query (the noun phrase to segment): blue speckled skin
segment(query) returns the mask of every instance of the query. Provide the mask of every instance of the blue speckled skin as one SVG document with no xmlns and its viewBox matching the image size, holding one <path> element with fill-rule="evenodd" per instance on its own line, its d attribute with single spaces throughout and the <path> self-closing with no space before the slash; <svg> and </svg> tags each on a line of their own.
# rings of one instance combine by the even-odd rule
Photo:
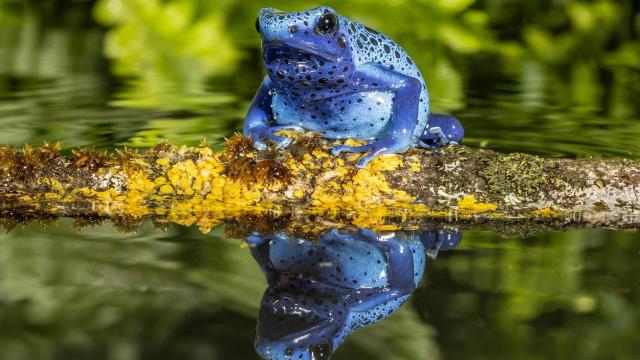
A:
<svg viewBox="0 0 640 360">
<path fill-rule="evenodd" d="M 274 360 L 287 359 L 328 359 L 334 351 L 353 331 L 381 320 L 393 313 L 414 291 L 420 282 L 423 275 L 427 258 L 435 258 L 439 250 L 454 249 L 461 239 L 461 233 L 436 231 L 412 232 L 390 232 L 378 234 L 365 229 L 344 228 L 328 230 L 313 241 L 291 238 L 285 234 L 254 234 L 247 239 L 254 257 L 266 275 L 269 286 L 262 299 L 259 317 L 256 346 L 257 352 L 266 359 Z"/>
<path fill-rule="evenodd" d="M 442 115 L 430 115 L 429 97 L 426 84 L 415 63 L 401 47 L 388 37 L 359 23 L 338 15 L 331 8 L 322 7 L 306 11 L 285 13 L 269 8 L 261 10 L 256 26 L 261 35 L 263 44 L 263 57 L 267 73 L 245 119 L 243 135 L 253 137 L 258 150 L 267 147 L 262 139 L 269 139 L 284 148 L 290 143 L 290 139 L 274 135 L 275 131 L 286 129 L 303 129 L 320 132 L 324 138 L 335 139 L 351 138 L 369 141 L 365 146 L 354 147 L 341 145 L 332 150 L 335 156 L 342 152 L 370 152 L 356 164 L 361 168 L 378 155 L 403 152 L 415 146 L 432 147 L 461 142 L 464 135 L 463 127 L 454 117 Z M 337 25 L 326 32 L 320 31 L 320 22 L 332 15 Z M 429 120 L 435 116 L 434 124 Z"/>
</svg>

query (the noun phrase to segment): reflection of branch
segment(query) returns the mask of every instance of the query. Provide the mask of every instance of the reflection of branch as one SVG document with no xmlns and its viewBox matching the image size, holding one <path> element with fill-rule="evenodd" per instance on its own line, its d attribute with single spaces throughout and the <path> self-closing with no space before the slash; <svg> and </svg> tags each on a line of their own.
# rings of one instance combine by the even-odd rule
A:
<svg viewBox="0 0 640 360">
<path fill-rule="evenodd" d="M 491 223 L 496 227 L 512 224 L 528 224 L 524 231 L 534 230 L 536 226 L 584 226 L 636 228 L 640 223 L 640 164 L 629 160 L 567 159 L 545 159 L 525 154 L 504 154 L 464 147 L 449 147 L 433 151 L 412 150 L 404 154 L 377 158 L 363 170 L 353 167 L 361 155 L 353 153 L 334 158 L 328 151 L 334 144 L 310 134 L 284 133 L 295 139 L 286 151 L 271 148 L 260 153 L 254 150 L 250 140 L 237 136 L 228 141 L 226 150 L 216 153 L 206 145 L 190 148 L 161 144 L 144 153 L 121 151 L 113 155 L 78 150 L 68 157 L 58 155 L 59 147 L 46 145 L 39 149 L 26 148 L 20 152 L 0 147 L 0 208 L 4 215 L 33 217 L 70 216 L 82 219 L 101 218 L 131 219 L 152 217 L 157 221 L 199 226 L 205 232 L 218 223 L 243 217 L 291 219 L 283 222 L 283 226 L 297 226 L 303 231 L 330 225 L 356 225 L 380 230 L 443 221 L 455 220 L 469 225 Z"/>
</svg>

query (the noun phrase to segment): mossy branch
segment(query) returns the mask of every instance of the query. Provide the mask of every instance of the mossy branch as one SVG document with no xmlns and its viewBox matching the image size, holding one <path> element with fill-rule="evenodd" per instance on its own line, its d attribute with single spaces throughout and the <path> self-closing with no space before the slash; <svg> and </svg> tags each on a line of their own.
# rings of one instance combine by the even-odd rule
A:
<svg viewBox="0 0 640 360">
<path fill-rule="evenodd" d="M 423 222 L 456 220 L 471 224 L 491 223 L 495 225 L 522 222 L 547 226 L 581 226 L 637 228 L 640 224 L 640 163 L 628 160 L 574 159 L 547 159 L 525 154 L 502 154 L 487 150 L 453 146 L 431 151 L 414 149 L 404 154 L 376 158 L 365 170 L 354 167 L 361 154 L 344 154 L 337 158 L 328 153 L 335 144 L 308 133 L 285 132 L 295 140 L 286 150 L 272 148 L 259 152 L 254 149 L 250 140 L 238 135 L 229 140 L 225 151 L 215 152 L 206 144 L 191 148 L 160 144 L 145 152 L 124 150 L 111 154 L 82 150 L 73 151 L 69 156 L 60 156 L 60 146 L 47 144 L 37 149 L 26 147 L 21 151 L 0 147 L 0 213 L 5 215 L 35 217 L 59 216 L 142 219 L 150 216 L 157 221 L 199 226 L 205 232 L 218 223 L 244 216 L 277 217 L 294 213 L 307 219 L 308 228 L 325 223 L 385 229 L 418 225 Z"/>
</svg>

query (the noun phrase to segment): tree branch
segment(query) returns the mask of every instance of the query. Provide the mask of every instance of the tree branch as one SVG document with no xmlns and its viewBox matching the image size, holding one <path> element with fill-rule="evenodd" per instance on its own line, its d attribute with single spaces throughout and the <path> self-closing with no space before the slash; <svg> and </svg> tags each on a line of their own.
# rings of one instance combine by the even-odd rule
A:
<svg viewBox="0 0 640 360">
<path fill-rule="evenodd" d="M 157 221 L 199 226 L 205 232 L 221 222 L 248 216 L 265 218 L 294 217 L 300 221 L 289 225 L 305 230 L 328 224 L 356 225 L 378 229 L 391 229 L 434 222 L 458 221 L 473 226 L 489 223 L 494 227 L 525 224 L 532 229 L 539 227 L 587 227 L 639 228 L 640 221 L 640 163 L 629 160 L 574 159 L 549 159 L 523 154 L 502 154 L 487 150 L 453 146 L 430 151 L 414 149 L 404 154 L 376 158 L 363 170 L 354 166 L 361 154 L 347 154 L 335 158 L 328 152 L 337 142 L 329 142 L 311 134 L 285 132 L 295 141 L 285 150 L 270 148 L 260 153 L 254 149 L 250 140 L 238 135 L 229 140 L 225 151 L 215 152 L 206 144 L 192 148 L 161 144 L 143 153 L 124 150 L 111 155 L 78 149 L 68 156 L 59 155 L 60 146 L 45 145 L 37 150 L 27 146 L 23 151 L 0 147 L 0 215 L 16 217 L 42 217 L 57 216 L 141 219 L 149 216 Z"/>
</svg>

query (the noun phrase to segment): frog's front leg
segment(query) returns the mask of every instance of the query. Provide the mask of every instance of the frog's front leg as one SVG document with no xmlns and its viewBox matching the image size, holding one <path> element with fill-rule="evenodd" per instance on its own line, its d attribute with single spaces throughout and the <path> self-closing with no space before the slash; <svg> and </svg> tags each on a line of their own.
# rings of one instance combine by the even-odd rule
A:
<svg viewBox="0 0 640 360">
<path fill-rule="evenodd" d="M 387 91 L 395 93 L 392 108 L 391 118 L 386 129 L 378 139 L 369 144 L 361 146 L 338 146 L 331 151 L 335 157 L 342 152 L 371 152 L 359 160 L 357 167 L 364 168 L 368 162 L 379 155 L 399 153 L 403 152 L 415 145 L 414 132 L 417 121 L 421 88 L 420 80 L 388 69 L 378 64 L 369 63 L 359 67 L 353 77 L 367 79 L 367 84 L 376 83 L 378 86 L 359 89 L 363 91 L 371 90 L 380 91 Z"/>
<path fill-rule="evenodd" d="M 300 127 L 295 125 L 277 126 L 270 126 L 269 121 L 272 116 L 271 106 L 273 97 L 271 91 L 272 84 L 270 78 L 266 76 L 253 100 L 244 123 L 243 136 L 251 137 L 254 141 L 254 146 L 259 150 L 265 150 L 266 144 L 262 139 L 267 139 L 272 141 L 282 148 L 286 147 L 291 143 L 291 139 L 284 137 L 275 135 L 274 132 L 287 129 L 300 129 Z"/>
<path fill-rule="evenodd" d="M 268 235 L 257 233 L 253 233 L 248 236 L 246 241 L 250 248 L 251 253 L 265 275 L 268 283 L 269 284 L 275 283 L 278 277 L 278 273 L 271 261 L 270 254 L 271 240 L 276 236 L 272 235 Z"/>
</svg>

